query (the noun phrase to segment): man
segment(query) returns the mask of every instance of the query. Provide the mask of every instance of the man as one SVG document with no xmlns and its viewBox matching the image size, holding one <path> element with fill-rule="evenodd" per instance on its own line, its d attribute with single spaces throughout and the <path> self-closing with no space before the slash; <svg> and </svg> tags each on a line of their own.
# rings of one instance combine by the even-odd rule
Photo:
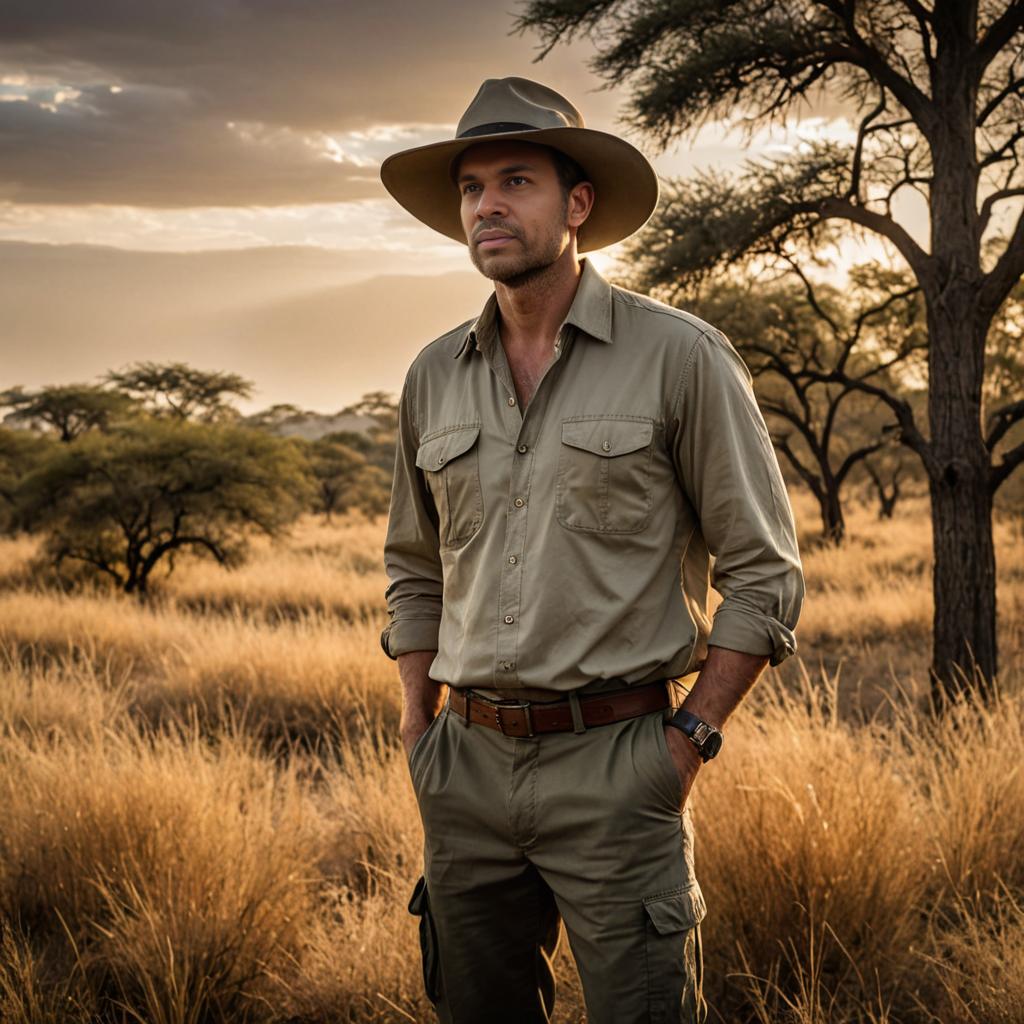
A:
<svg viewBox="0 0 1024 1024">
<path fill-rule="evenodd" d="M 450 140 L 394 154 L 382 164 L 381 179 L 398 202 L 428 225 L 467 245 L 473 265 L 496 286 L 481 314 L 427 345 L 410 366 L 400 400 L 395 474 L 385 553 L 390 621 L 382 636 L 383 650 L 398 661 L 403 688 L 401 731 L 425 831 L 424 870 L 409 905 L 419 917 L 425 986 L 441 1021 L 470 1024 L 547 1022 L 555 999 L 551 962 L 564 920 L 592 1024 L 705 1020 L 699 928 L 706 906 L 694 870 L 692 817 L 686 800 L 700 765 L 719 751 L 722 725 L 764 668 L 792 655 L 804 588 L 791 508 L 745 364 L 722 333 L 695 316 L 612 285 L 579 253 L 617 242 L 647 222 L 658 200 L 657 176 L 644 156 L 622 139 L 586 128 L 579 112 L 558 92 L 520 77 L 484 81 Z M 724 596 L 712 622 L 707 608 L 711 584 Z M 728 809 L 714 808 L 720 827 L 728 827 Z"/>
</svg>

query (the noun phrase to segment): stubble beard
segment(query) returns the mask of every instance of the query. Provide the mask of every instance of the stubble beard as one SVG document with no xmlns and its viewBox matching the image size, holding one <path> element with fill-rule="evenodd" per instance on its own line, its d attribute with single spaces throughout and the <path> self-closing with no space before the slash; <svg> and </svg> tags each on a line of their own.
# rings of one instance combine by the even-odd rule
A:
<svg viewBox="0 0 1024 1024">
<path fill-rule="evenodd" d="M 520 236 L 515 236 L 522 250 L 517 256 L 501 255 L 490 264 L 475 244 L 470 246 L 470 257 L 474 265 L 483 276 L 513 289 L 527 286 L 543 277 L 564 251 L 564 231 L 552 231 L 532 249 L 527 249 Z M 563 211 L 562 225 L 568 209 L 567 197 L 563 197 Z"/>
</svg>

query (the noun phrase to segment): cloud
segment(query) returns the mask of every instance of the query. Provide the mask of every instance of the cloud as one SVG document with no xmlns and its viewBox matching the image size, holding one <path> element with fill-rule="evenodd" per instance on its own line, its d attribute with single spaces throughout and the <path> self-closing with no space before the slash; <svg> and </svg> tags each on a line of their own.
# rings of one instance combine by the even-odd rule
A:
<svg viewBox="0 0 1024 1024">
<path fill-rule="evenodd" d="M 78 0 L 6 0 L 0 20 L 0 199 L 28 203 L 113 203 L 164 207 L 328 202 L 385 197 L 376 172 L 382 157 L 397 149 L 445 137 L 483 79 L 517 73 L 551 83 L 600 116 L 610 116 L 617 105 L 607 93 L 598 93 L 578 54 L 569 47 L 532 68 L 536 39 L 509 35 L 514 12 L 465 0 L 438 0 L 429 4 L 399 0 L 360 5 L 334 0 L 146 0 L 108 0 L 84 5 Z"/>
<path fill-rule="evenodd" d="M 0 104 L 0 199 L 21 203 L 106 203 L 175 207 L 202 205 L 278 205 L 300 200 L 339 201 L 378 197 L 381 193 L 372 159 L 365 158 L 356 146 L 348 155 L 344 139 L 285 126 L 223 120 L 213 115 L 187 90 L 147 84 L 126 86 L 116 93 L 107 86 L 88 85 L 22 89 L 25 96 Z"/>
<path fill-rule="evenodd" d="M 622 134 L 653 156 L 651 146 L 623 129 L 629 90 L 609 88 L 587 68 L 595 50 L 588 39 L 557 47 L 537 65 L 538 37 L 510 33 L 519 5 L 462 0 L 377 0 L 371 4 L 335 0 L 77 0 L 5 0 L 0 11 L 0 203 L 69 205 L 92 204 L 161 208 L 282 206 L 390 199 L 377 178 L 380 160 L 397 150 L 451 136 L 454 123 L 485 78 L 519 75 L 545 82 L 574 100 L 590 126 Z M 686 169 L 688 152 L 699 146 L 684 140 L 681 151 L 658 156 L 659 169 Z M 824 92 L 813 112 L 830 118 L 839 110 Z"/>
</svg>

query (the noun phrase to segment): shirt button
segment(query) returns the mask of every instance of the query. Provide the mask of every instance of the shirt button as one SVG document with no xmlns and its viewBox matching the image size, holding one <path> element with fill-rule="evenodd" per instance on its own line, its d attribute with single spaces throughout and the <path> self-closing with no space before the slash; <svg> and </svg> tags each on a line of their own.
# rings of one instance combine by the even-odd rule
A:
<svg viewBox="0 0 1024 1024">
<path fill-rule="evenodd" d="M 516 401 L 515 397 L 509 396 L 507 400 L 508 405 L 511 406 L 515 406 L 516 402 Z"/>
<path fill-rule="evenodd" d="M 513 564 L 513 565 L 517 563 L 517 559 L 515 555 L 510 555 L 508 559 L 509 564 Z"/>
<path fill-rule="evenodd" d="M 506 615 L 504 618 L 504 622 L 507 624 L 512 624 L 514 621 L 514 617 L 510 615 Z"/>
<path fill-rule="evenodd" d="M 517 446 L 517 451 L 521 454 L 525 454 L 528 450 L 528 446 L 525 444 L 521 444 Z"/>
<path fill-rule="evenodd" d="M 438 464 L 443 464 L 445 460 L 444 456 L 439 456 L 438 459 Z"/>
<path fill-rule="evenodd" d="M 525 503 L 522 498 L 515 498 L 514 503 L 515 507 L 519 508 L 523 507 Z"/>
<path fill-rule="evenodd" d="M 606 452 L 610 451 L 611 447 L 610 443 L 607 441 L 602 442 L 602 450 Z"/>
</svg>

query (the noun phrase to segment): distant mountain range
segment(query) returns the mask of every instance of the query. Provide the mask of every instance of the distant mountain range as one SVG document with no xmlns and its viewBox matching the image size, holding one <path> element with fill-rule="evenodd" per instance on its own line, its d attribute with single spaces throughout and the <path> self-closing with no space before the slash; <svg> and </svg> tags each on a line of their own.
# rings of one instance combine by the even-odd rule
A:
<svg viewBox="0 0 1024 1024">
<path fill-rule="evenodd" d="M 270 247 L 190 253 L 142 252 L 87 245 L 51 245 L 0 241 L 0 389 L 19 384 L 32 388 L 47 384 L 83 382 L 137 360 L 182 360 L 207 370 L 229 370 L 255 382 L 254 399 L 238 405 L 246 414 L 283 402 L 331 415 L 373 390 L 399 392 L 408 363 L 427 342 L 478 313 L 494 286 L 467 263 L 467 270 L 437 275 L 404 272 L 417 265 L 415 254 L 396 256 L 383 252 L 354 253 L 309 247 Z"/>
<path fill-rule="evenodd" d="M 373 417 L 350 414 L 340 414 L 333 416 L 313 414 L 292 417 L 273 428 L 275 433 L 284 436 L 297 436 L 309 441 L 316 440 L 328 434 L 344 432 L 368 435 L 372 428 L 380 425 Z"/>
</svg>

